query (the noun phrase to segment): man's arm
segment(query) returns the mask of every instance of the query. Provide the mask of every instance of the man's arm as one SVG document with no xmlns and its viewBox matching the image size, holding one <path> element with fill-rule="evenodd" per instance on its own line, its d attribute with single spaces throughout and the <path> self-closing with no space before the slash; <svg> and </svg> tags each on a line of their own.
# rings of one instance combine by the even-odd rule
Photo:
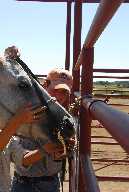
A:
<svg viewBox="0 0 129 192">
<path fill-rule="evenodd" d="M 0 150 L 4 150 L 3 149 L 7 144 L 12 136 L 16 133 L 17 128 L 19 128 L 22 124 L 29 123 L 35 123 L 41 119 L 43 115 L 44 110 L 46 110 L 46 108 L 41 106 L 35 108 L 31 106 L 28 106 L 21 109 L 17 109 L 19 110 L 17 111 L 15 116 L 12 117 L 4 128 L 4 129 L 1 130 L 0 135 Z"/>
<path fill-rule="evenodd" d="M 58 145 L 54 144 L 50 142 L 46 144 L 43 147 L 44 150 L 53 157 L 53 160 L 59 160 L 63 158 L 65 154 L 64 153 L 64 147 L 60 145 Z M 31 151 L 30 151 L 23 156 L 23 161 L 22 159 L 23 166 L 28 166 L 33 164 L 42 159 L 43 155 L 43 152 L 39 149 Z"/>
</svg>

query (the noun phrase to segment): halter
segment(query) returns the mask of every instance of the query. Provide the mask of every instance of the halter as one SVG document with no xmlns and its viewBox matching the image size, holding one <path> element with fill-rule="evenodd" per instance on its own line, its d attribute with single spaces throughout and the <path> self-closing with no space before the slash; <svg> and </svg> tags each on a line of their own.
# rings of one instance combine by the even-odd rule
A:
<svg viewBox="0 0 129 192">
<path fill-rule="evenodd" d="M 15 115 L 15 113 L 10 110 L 5 104 L 0 101 L 0 105 L 5 109 L 7 109 L 5 110 L 11 114 L 11 115 Z"/>
<path fill-rule="evenodd" d="M 42 92 L 38 86 L 37 84 L 41 84 L 40 83 L 37 79 L 36 77 L 27 66 L 20 58 L 15 59 L 17 60 L 13 60 L 19 63 L 23 69 L 27 74 L 30 78 L 37 94 L 40 100 L 43 105 L 48 106 L 48 104 L 50 101 L 51 100 L 46 101 L 42 95 L 41 92 Z M 14 112 L 4 103 L 0 100 L 0 106 L 2 106 L 2 108 L 3 108 L 12 116 L 16 115 L 15 114 L 15 112 Z M 28 126 L 28 133 L 30 137 L 33 137 L 33 132 L 32 134 L 33 130 L 32 132 L 32 126 Z M 54 132 L 53 129 L 52 132 Z"/>
</svg>

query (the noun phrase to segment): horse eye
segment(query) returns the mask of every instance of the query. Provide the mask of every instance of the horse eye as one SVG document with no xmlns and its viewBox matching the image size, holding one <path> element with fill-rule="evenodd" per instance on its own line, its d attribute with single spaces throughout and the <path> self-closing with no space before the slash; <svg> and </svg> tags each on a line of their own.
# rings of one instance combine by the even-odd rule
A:
<svg viewBox="0 0 129 192">
<path fill-rule="evenodd" d="M 28 89 L 30 87 L 27 81 L 23 80 L 18 83 L 18 87 L 24 89 Z"/>
</svg>

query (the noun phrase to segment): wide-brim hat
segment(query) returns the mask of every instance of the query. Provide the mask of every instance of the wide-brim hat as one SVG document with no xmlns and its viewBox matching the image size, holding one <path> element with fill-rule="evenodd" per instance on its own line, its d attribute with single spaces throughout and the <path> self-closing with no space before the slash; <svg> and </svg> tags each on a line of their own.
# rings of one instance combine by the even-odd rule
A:
<svg viewBox="0 0 129 192">
<path fill-rule="evenodd" d="M 48 80 L 50 80 L 50 83 L 49 88 L 52 89 L 64 89 L 70 92 L 70 91 L 72 87 L 73 82 L 73 78 L 69 71 L 68 70 L 60 69 L 55 69 L 51 71 L 50 71 L 47 77 Z"/>
</svg>

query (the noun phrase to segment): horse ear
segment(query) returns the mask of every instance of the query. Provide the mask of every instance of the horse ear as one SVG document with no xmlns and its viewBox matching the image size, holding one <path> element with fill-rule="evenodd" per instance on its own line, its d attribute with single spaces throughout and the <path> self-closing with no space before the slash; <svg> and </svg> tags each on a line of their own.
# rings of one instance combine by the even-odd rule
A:
<svg viewBox="0 0 129 192">
<path fill-rule="evenodd" d="M 0 57 L 0 65 L 3 65 L 5 61 L 4 58 Z"/>
</svg>

